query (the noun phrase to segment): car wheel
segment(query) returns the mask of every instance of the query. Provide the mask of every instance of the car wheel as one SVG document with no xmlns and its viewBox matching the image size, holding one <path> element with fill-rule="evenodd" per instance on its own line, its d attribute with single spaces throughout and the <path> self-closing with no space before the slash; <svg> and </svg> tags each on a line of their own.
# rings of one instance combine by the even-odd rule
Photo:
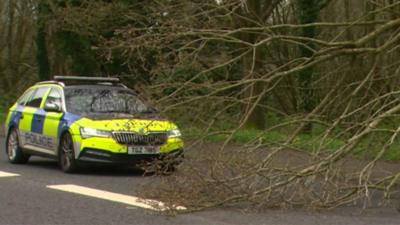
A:
<svg viewBox="0 0 400 225">
<path fill-rule="evenodd" d="M 76 172 L 78 168 L 77 165 L 75 158 L 74 149 L 73 143 L 71 135 L 67 133 L 62 136 L 60 144 L 59 155 L 59 162 L 61 170 L 66 173 L 72 173 Z"/>
<path fill-rule="evenodd" d="M 23 153 L 22 149 L 19 144 L 19 140 L 18 133 L 16 129 L 12 129 L 9 133 L 6 144 L 6 150 L 8 157 L 9 162 L 13 163 L 14 164 L 24 164 L 28 162 L 30 155 Z"/>
</svg>

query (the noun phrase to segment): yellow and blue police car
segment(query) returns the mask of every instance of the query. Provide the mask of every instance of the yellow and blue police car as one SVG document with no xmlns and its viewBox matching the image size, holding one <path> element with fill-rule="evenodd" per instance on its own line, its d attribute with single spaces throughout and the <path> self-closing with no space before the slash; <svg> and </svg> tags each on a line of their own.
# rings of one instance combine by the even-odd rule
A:
<svg viewBox="0 0 400 225">
<path fill-rule="evenodd" d="M 6 129 L 6 151 L 10 162 L 17 164 L 27 163 L 31 155 L 49 157 L 57 159 L 62 170 L 68 173 L 76 171 L 81 164 L 86 163 L 134 164 L 144 161 L 179 159 L 173 162 L 180 162 L 184 146 L 179 129 L 174 123 L 160 117 L 156 110 L 147 104 L 132 90 L 121 84 L 118 78 L 55 76 L 53 80 L 37 83 L 26 91 L 9 110 L 5 125 Z"/>
</svg>

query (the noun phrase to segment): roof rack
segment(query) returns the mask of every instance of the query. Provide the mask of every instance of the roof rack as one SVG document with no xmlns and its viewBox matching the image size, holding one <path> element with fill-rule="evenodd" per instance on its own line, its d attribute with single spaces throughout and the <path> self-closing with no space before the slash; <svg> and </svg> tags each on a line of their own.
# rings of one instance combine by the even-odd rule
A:
<svg viewBox="0 0 400 225">
<path fill-rule="evenodd" d="M 77 81 L 86 82 L 103 82 L 118 83 L 120 82 L 119 78 L 111 77 L 96 77 L 78 76 L 54 76 L 54 80 L 57 81 L 65 82 L 66 81 L 72 81 L 79 82 Z"/>
<path fill-rule="evenodd" d="M 71 85 L 79 85 L 94 84 L 98 85 L 115 86 L 119 86 L 124 88 L 128 88 L 126 86 L 120 82 L 119 78 L 111 77 L 97 77 L 77 76 L 54 76 L 53 80 L 37 82 L 36 84 L 55 84 L 63 86 L 63 87 Z"/>
</svg>

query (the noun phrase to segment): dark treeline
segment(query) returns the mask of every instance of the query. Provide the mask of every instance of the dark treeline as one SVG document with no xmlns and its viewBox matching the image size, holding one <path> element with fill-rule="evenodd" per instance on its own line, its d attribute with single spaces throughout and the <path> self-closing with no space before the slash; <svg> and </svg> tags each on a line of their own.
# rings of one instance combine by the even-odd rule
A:
<svg viewBox="0 0 400 225">
<path fill-rule="evenodd" d="M 206 82 L 234 82 L 248 80 L 247 84 L 240 84 L 223 92 L 241 98 L 241 112 L 246 115 L 244 126 L 264 129 L 269 124 L 265 119 L 269 111 L 283 116 L 310 114 L 330 90 L 337 85 L 338 80 L 345 79 L 342 90 L 344 98 L 352 91 L 350 86 L 362 81 L 376 61 L 380 62 L 373 74 L 375 81 L 373 87 L 360 95 L 376 95 L 377 91 L 390 90 L 399 83 L 396 76 L 398 56 L 396 49 L 396 25 L 370 38 L 368 36 L 380 27 L 398 18 L 399 3 L 395 1 L 352 1 L 348 0 L 334 1 L 273 0 L 265 1 L 252 0 L 244 1 L 231 0 L 215 1 L 164 1 L 118 0 L 111 1 L 69 0 L 58 1 L 42 0 L 25 0 L 11 1 L 7 0 L 0 3 L 2 31 L 0 75 L 2 79 L 3 104 L 34 81 L 50 79 L 53 74 L 119 76 L 131 86 L 139 85 L 148 86 L 167 84 L 158 94 L 165 95 L 187 81 Z M 340 113 L 343 98 L 339 97 L 329 107 L 335 106 L 331 111 L 334 117 Z M 392 45 L 380 52 L 367 51 L 371 48 L 384 45 L 391 40 Z M 289 72 L 293 70 L 296 72 L 273 80 L 274 74 L 284 71 Z M 351 53 L 337 50 L 351 47 L 351 43 L 359 49 Z M 203 95 L 210 91 L 204 88 L 198 91 Z M 184 97 L 188 93 L 181 92 L 177 97 Z M 333 59 L 319 60 L 331 55 Z M 10 92 L 17 86 L 18 92 Z M 310 122 L 305 128 L 310 131 Z M 249 79 L 260 80 L 249 83 Z M 192 78 L 201 72 L 197 79 Z M 266 91 L 273 86 L 273 90 Z"/>
</svg>

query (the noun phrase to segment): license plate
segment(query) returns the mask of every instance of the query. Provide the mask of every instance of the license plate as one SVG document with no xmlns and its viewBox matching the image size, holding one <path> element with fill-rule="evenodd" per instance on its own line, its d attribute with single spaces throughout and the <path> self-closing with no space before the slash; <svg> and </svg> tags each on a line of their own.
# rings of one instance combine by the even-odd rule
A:
<svg viewBox="0 0 400 225">
<path fill-rule="evenodd" d="M 158 146 L 128 146 L 128 154 L 158 154 L 160 150 Z"/>
</svg>

